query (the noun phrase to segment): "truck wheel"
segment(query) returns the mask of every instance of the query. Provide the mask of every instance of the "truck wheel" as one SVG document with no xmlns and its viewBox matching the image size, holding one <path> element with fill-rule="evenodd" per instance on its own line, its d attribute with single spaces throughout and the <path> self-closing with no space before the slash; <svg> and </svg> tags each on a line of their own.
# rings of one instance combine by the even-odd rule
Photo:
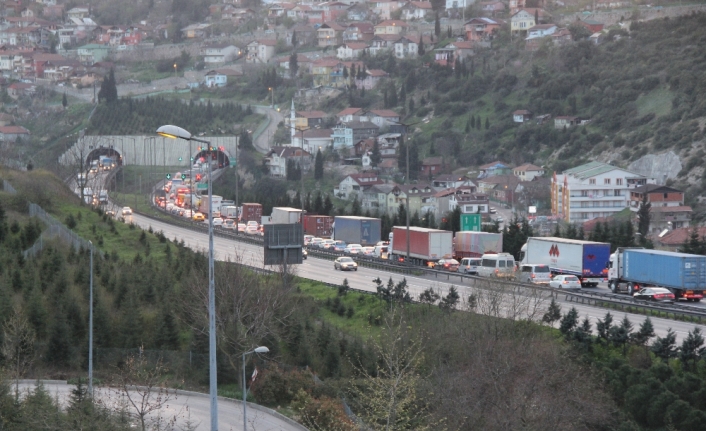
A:
<svg viewBox="0 0 706 431">
<path fill-rule="evenodd" d="M 634 283 L 630 282 L 629 284 L 628 282 L 628 293 L 631 297 L 635 292 L 635 287 Z"/>
<path fill-rule="evenodd" d="M 696 298 L 695 297 L 694 302 L 700 302 L 701 300 L 701 298 Z"/>
<path fill-rule="evenodd" d="M 610 289 L 612 293 L 617 293 L 618 288 L 618 284 L 617 281 L 613 280 L 612 279 L 609 283 L 609 289 Z"/>
</svg>

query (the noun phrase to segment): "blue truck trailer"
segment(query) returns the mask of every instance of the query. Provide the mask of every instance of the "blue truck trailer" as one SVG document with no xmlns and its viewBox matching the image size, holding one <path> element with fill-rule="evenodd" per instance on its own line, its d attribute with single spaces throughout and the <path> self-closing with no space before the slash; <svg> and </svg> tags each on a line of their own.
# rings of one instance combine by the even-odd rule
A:
<svg viewBox="0 0 706 431">
<path fill-rule="evenodd" d="M 678 298 L 699 302 L 703 297 L 703 292 L 706 287 L 706 256 L 640 248 L 618 248 L 611 256 L 609 264 L 609 287 L 613 293 L 625 292 L 631 295 L 643 288 L 657 286 L 669 289 Z"/>
<path fill-rule="evenodd" d="M 375 246 L 381 239 L 381 220 L 376 218 L 352 216 L 338 216 L 334 218 L 333 231 L 333 236 L 335 240 L 342 240 L 349 244 L 360 244 L 363 246 Z"/>
</svg>

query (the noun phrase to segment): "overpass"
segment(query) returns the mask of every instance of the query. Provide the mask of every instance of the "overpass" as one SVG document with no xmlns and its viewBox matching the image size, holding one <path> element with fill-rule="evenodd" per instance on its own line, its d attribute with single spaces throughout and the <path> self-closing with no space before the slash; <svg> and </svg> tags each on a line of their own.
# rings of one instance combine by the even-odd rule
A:
<svg viewBox="0 0 706 431">
<path fill-rule="evenodd" d="M 89 166 L 93 160 L 97 160 L 102 156 L 114 157 L 119 166 L 137 165 L 148 166 L 180 166 L 189 167 L 191 158 L 195 160 L 205 157 L 208 149 L 204 147 L 205 144 L 177 139 L 170 139 L 155 135 L 135 135 L 113 136 L 84 135 L 78 139 L 75 144 L 59 157 L 59 164 L 66 166 Z M 211 142 L 211 147 L 214 153 L 213 159 L 219 161 L 219 168 L 234 165 L 237 152 L 237 136 L 199 136 L 198 138 Z"/>
</svg>

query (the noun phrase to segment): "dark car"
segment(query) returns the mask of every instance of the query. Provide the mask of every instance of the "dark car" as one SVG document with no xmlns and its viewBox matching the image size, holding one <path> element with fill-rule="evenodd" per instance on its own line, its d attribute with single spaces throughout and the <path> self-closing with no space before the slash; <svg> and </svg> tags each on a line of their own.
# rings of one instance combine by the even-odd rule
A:
<svg viewBox="0 0 706 431">
<path fill-rule="evenodd" d="M 651 287 L 653 288 L 643 288 L 638 292 L 633 295 L 634 300 L 642 300 L 658 302 L 670 303 L 674 303 L 675 299 L 675 296 L 672 292 L 665 288 Z"/>
</svg>

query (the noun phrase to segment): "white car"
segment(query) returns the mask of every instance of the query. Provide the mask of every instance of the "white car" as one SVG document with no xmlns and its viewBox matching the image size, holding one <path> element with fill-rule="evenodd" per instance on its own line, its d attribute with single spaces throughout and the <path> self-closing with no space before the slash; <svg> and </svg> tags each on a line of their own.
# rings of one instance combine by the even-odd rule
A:
<svg viewBox="0 0 706 431">
<path fill-rule="evenodd" d="M 245 233 L 246 234 L 252 235 L 256 235 L 260 233 L 258 228 L 254 226 L 246 226 Z"/>
<path fill-rule="evenodd" d="M 235 230 L 237 227 L 237 225 L 233 219 L 226 219 L 223 223 L 223 228 L 226 229 Z"/>
<path fill-rule="evenodd" d="M 192 219 L 194 214 L 193 210 L 187 209 L 186 210 L 185 209 L 181 215 L 185 218 Z"/>
<path fill-rule="evenodd" d="M 331 239 L 323 239 L 319 245 L 319 248 L 327 250 L 331 250 L 333 251 L 335 243 L 335 241 Z"/>
<path fill-rule="evenodd" d="M 338 257 L 334 262 L 334 269 L 344 271 L 348 270 L 351 271 L 357 271 L 358 267 L 357 263 L 350 257 Z"/>
<path fill-rule="evenodd" d="M 321 243 L 323 240 L 324 239 L 317 237 L 315 237 L 311 239 L 308 245 L 310 246 L 308 247 L 318 248 Z"/>
<path fill-rule="evenodd" d="M 304 235 L 303 240 L 304 238 L 304 245 L 307 246 L 308 246 L 310 242 L 314 237 L 313 235 Z"/>
<path fill-rule="evenodd" d="M 238 223 L 237 227 L 237 231 L 240 232 L 245 232 L 247 227 L 245 223 Z"/>
<path fill-rule="evenodd" d="M 123 207 L 121 213 L 121 214 L 123 217 L 130 216 L 134 213 L 130 207 Z"/>
<path fill-rule="evenodd" d="M 577 276 L 573 275 L 556 275 L 549 282 L 549 287 L 561 289 L 581 289 L 581 283 Z"/>
<path fill-rule="evenodd" d="M 213 225 L 214 227 L 223 226 L 224 222 L 222 218 L 218 217 L 213 217 Z M 206 220 L 203 222 L 207 223 L 208 221 Z"/>
<path fill-rule="evenodd" d="M 254 226 L 255 228 L 259 228 L 259 223 L 256 221 L 248 221 L 247 224 L 247 226 Z"/>
<path fill-rule="evenodd" d="M 362 253 L 362 251 L 363 247 L 359 244 L 348 244 L 344 250 L 344 253 L 349 254 L 357 254 Z"/>
</svg>

